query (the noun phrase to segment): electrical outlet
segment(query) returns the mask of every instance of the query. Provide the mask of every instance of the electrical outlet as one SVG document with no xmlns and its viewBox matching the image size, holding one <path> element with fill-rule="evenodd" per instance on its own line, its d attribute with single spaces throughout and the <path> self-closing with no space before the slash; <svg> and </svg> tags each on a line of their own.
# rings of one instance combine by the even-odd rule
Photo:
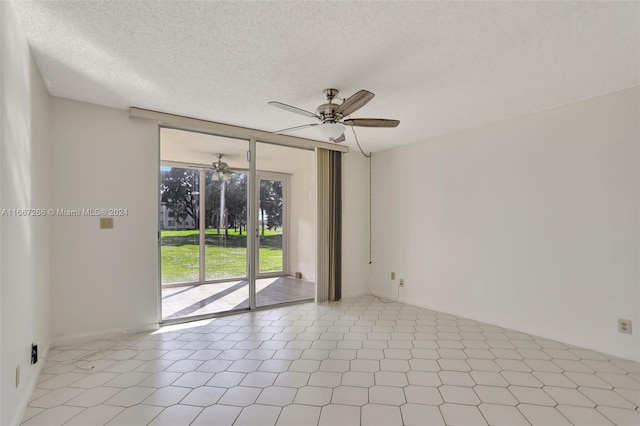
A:
<svg viewBox="0 0 640 426">
<path fill-rule="evenodd" d="M 622 319 L 618 319 L 618 331 L 621 333 L 628 334 L 632 334 L 632 325 L 630 320 Z"/>
<path fill-rule="evenodd" d="M 17 389 L 20 383 L 20 365 L 18 364 L 15 371 L 15 386 Z"/>
<path fill-rule="evenodd" d="M 401 278 L 399 281 L 399 287 L 404 287 L 405 283 L 404 284 L 404 279 Z"/>
<path fill-rule="evenodd" d="M 31 354 L 31 363 L 32 365 L 37 363 L 38 361 L 38 345 L 34 343 L 32 343 Z"/>
<path fill-rule="evenodd" d="M 396 276 L 395 272 L 391 272 L 391 280 L 395 280 Z"/>
<path fill-rule="evenodd" d="M 100 229 L 113 229 L 113 218 L 109 217 L 101 217 L 100 220 Z"/>
</svg>

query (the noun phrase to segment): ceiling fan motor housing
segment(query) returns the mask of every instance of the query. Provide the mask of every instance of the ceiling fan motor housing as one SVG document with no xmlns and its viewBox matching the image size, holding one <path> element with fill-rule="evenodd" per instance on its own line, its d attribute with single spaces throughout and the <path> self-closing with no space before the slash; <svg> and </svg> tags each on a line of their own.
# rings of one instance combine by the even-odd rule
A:
<svg viewBox="0 0 640 426">
<path fill-rule="evenodd" d="M 330 122 L 337 122 L 339 118 L 335 111 L 338 109 L 339 105 L 330 102 L 321 105 L 316 109 L 316 113 L 320 118 L 323 123 Z"/>
<path fill-rule="evenodd" d="M 337 89 L 330 88 L 323 90 L 323 94 L 328 102 L 321 105 L 316 109 L 316 115 L 320 118 L 323 123 L 332 123 L 336 122 L 341 118 L 336 113 L 339 105 L 332 103 L 332 100 L 337 96 L 339 92 Z"/>
</svg>

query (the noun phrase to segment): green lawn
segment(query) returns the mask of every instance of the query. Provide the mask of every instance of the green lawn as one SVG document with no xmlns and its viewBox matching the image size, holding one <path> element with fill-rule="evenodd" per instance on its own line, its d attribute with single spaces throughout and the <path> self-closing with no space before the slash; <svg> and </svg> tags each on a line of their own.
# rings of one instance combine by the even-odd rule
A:
<svg viewBox="0 0 640 426">
<path fill-rule="evenodd" d="M 161 231 L 161 247 L 162 283 L 198 281 L 199 247 L 199 236 L 197 230 Z M 246 231 L 241 235 L 235 230 L 230 229 L 226 238 L 217 234 L 216 229 L 207 229 L 205 233 L 205 276 L 206 280 L 246 276 Z M 260 264 L 260 272 L 271 272 L 283 270 L 282 247 L 282 229 L 270 231 L 265 228 L 265 236 L 261 238 L 259 254 Z"/>
</svg>

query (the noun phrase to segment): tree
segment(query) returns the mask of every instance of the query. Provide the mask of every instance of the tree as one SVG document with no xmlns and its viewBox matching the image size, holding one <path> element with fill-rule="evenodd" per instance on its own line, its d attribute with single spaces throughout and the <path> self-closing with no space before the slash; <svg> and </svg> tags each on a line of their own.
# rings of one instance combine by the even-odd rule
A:
<svg viewBox="0 0 640 426">
<path fill-rule="evenodd" d="M 269 230 L 277 229 L 282 227 L 282 222 L 283 218 L 282 216 L 283 206 L 282 181 L 271 181 L 270 190 L 268 201 L 266 208 L 267 214 L 267 225 Z"/>
<path fill-rule="evenodd" d="M 224 183 L 225 191 L 225 214 L 226 218 L 225 235 L 228 227 L 239 229 L 242 235 L 242 228 L 246 226 L 246 175 L 234 173 L 228 176 L 228 181 Z M 206 171 L 206 224 L 207 228 L 216 228 L 220 234 L 220 212 L 222 181 L 213 179 L 213 171 Z"/>
<path fill-rule="evenodd" d="M 235 228 L 240 230 L 240 235 L 242 235 L 242 228 L 246 226 L 246 203 L 247 199 L 246 190 L 246 175 L 242 174 L 232 174 L 229 179 L 226 186 L 227 190 L 226 197 L 227 223 L 229 227 Z"/>
<path fill-rule="evenodd" d="M 215 181 L 212 179 L 213 171 L 207 171 L 205 177 L 205 183 L 206 190 L 205 199 L 205 224 L 206 228 L 215 228 L 219 231 L 220 188 L 219 181 Z"/>
<path fill-rule="evenodd" d="M 282 181 L 266 180 L 260 180 L 260 203 L 261 225 L 261 236 L 264 237 L 265 233 L 265 224 L 269 230 L 277 229 L 282 226 L 282 210 L 283 206 L 282 185 Z"/>
<path fill-rule="evenodd" d="M 182 222 L 188 217 L 192 217 L 194 224 L 192 229 L 198 229 L 199 225 L 198 205 L 199 199 L 198 191 L 199 183 L 199 172 L 196 170 L 171 167 L 170 170 L 161 170 L 161 182 L 160 186 L 161 198 L 162 203 L 167 206 L 169 216 L 174 218 L 178 222 Z"/>
</svg>

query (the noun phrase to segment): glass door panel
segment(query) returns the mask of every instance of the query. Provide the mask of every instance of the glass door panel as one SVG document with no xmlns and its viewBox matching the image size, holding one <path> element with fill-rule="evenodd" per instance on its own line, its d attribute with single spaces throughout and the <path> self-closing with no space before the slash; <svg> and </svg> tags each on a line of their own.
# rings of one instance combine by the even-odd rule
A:
<svg viewBox="0 0 640 426">
<path fill-rule="evenodd" d="M 161 187 L 160 228 L 162 321 L 211 315 L 230 311 L 249 309 L 249 296 L 250 292 L 247 268 L 247 204 L 248 160 L 249 141 L 161 127 L 161 168 L 160 175 Z"/>
<path fill-rule="evenodd" d="M 197 282 L 199 278 L 199 240 L 199 174 L 198 170 L 187 168 L 163 166 L 160 171 L 160 230 L 161 270 L 162 284 Z"/>
<path fill-rule="evenodd" d="M 283 237 L 284 225 L 283 221 L 284 215 L 283 180 L 265 179 L 259 179 L 259 230 L 260 234 L 259 243 L 259 252 L 258 256 L 259 262 L 258 274 L 273 273 L 281 273 L 284 271 L 283 252 Z"/>
<path fill-rule="evenodd" d="M 256 306 L 264 306 L 313 299 L 315 295 L 315 153 L 311 151 L 257 142 L 256 151 L 256 162 L 258 185 L 258 207 L 257 216 L 258 235 L 256 244 L 258 248 L 256 266 L 258 274 L 256 278 Z"/>
<path fill-rule="evenodd" d="M 205 280 L 217 280 L 233 278 L 247 278 L 247 177 L 246 173 L 231 173 L 221 179 L 213 171 L 209 170 L 205 174 L 207 204 L 205 226 Z"/>
</svg>

